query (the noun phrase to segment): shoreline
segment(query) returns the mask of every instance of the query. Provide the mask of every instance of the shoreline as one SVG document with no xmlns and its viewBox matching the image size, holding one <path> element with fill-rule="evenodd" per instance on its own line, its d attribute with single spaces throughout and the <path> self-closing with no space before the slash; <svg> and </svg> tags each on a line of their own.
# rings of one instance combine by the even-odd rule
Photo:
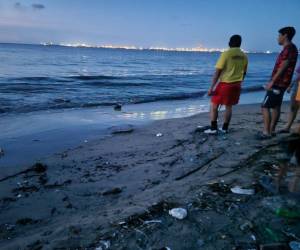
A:
<svg viewBox="0 0 300 250">
<path fill-rule="evenodd" d="M 193 100 L 167 101 L 143 104 L 125 105 L 121 111 L 115 111 L 110 107 L 100 108 L 78 109 L 36 112 L 30 113 L 4 116 L 0 121 L 0 129 L 3 133 L 0 135 L 1 147 L 5 153 L 4 157 L 0 158 L 0 168 L 9 168 L 24 165 L 28 166 L 53 154 L 58 154 L 62 151 L 77 147 L 89 140 L 104 138 L 111 135 L 111 128 L 131 126 L 135 127 L 143 126 L 157 120 L 186 117 L 202 113 L 208 112 L 209 106 L 209 99 L 195 99 Z M 264 93 L 262 92 L 243 94 L 241 97 L 241 105 L 261 102 Z"/>
<path fill-rule="evenodd" d="M 243 223 L 241 215 L 235 213 L 236 209 L 232 209 L 236 223 L 230 220 L 220 211 L 208 210 L 208 214 L 199 216 L 196 211 L 205 212 L 206 210 L 193 205 L 197 197 L 204 194 L 209 207 L 216 209 L 214 203 L 226 204 L 222 200 L 225 196 L 234 203 L 247 205 L 244 212 L 257 211 L 253 217 L 260 215 L 265 208 L 255 206 L 255 199 L 268 199 L 273 197 L 258 188 L 257 177 L 264 174 L 264 168 L 283 160 L 285 155 L 281 153 L 282 144 L 289 137 L 281 134 L 271 140 L 260 141 L 255 138 L 255 134 L 261 130 L 262 123 L 259 104 L 237 106 L 234 112 L 229 135 L 208 136 L 203 133 L 203 129 L 197 129 L 198 125 L 207 126 L 208 112 L 183 118 L 161 120 L 102 139 L 90 141 L 80 146 L 49 157 L 42 161 L 42 166 L 29 168 L 26 172 L 15 173 L 0 182 L 1 211 L 0 218 L 2 231 L 0 245 L 4 250 L 27 246 L 31 249 L 38 247 L 49 249 L 57 247 L 68 248 L 86 247 L 93 250 L 105 241 L 109 240 L 112 245 L 111 249 L 122 249 L 126 246 L 133 250 L 140 237 L 145 244 L 139 248 L 148 249 L 150 245 L 158 249 L 168 246 L 172 249 L 191 249 L 202 236 L 208 249 L 213 246 L 232 246 L 232 239 L 228 234 L 233 222 L 236 227 Z M 258 195 L 251 197 L 235 197 L 219 188 L 221 182 L 228 187 L 239 185 L 243 187 L 255 187 Z M 181 222 L 173 219 L 166 214 L 169 207 L 184 206 L 189 210 L 189 219 Z M 149 240 L 145 240 L 136 229 L 140 230 L 141 221 L 158 219 L 162 220 L 161 227 L 147 229 Z M 196 218 L 205 220 L 207 216 L 213 219 L 206 225 L 203 221 L 199 223 L 208 229 L 199 232 L 199 237 L 187 229 L 194 228 Z M 285 102 L 279 127 L 283 126 L 287 114 L 288 106 Z M 267 242 L 259 233 L 255 233 L 258 241 Z M 217 229 L 210 226 L 219 224 L 225 227 Z M 238 237 L 238 228 L 230 233 Z M 187 237 L 188 241 L 183 240 L 178 232 Z M 219 230 L 225 237 L 219 237 Z M 158 138 L 157 133 L 163 134 Z"/>
</svg>

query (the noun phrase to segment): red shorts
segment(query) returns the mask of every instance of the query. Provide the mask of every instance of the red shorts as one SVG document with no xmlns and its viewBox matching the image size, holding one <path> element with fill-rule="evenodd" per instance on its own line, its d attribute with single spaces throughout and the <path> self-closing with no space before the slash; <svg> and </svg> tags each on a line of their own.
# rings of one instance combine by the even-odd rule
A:
<svg viewBox="0 0 300 250">
<path fill-rule="evenodd" d="M 217 105 L 234 105 L 238 104 L 241 91 L 241 82 L 230 83 L 220 82 L 219 82 L 212 96 L 211 101 L 213 103 Z"/>
</svg>

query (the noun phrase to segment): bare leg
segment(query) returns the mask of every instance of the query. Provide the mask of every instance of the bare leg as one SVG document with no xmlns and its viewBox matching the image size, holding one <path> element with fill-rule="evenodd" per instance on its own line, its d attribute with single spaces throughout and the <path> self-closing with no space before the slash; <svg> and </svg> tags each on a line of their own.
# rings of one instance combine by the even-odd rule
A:
<svg viewBox="0 0 300 250">
<path fill-rule="evenodd" d="M 280 165 L 280 169 L 279 170 L 278 175 L 275 179 L 275 183 L 278 190 L 279 190 L 279 187 L 281 182 L 285 176 L 287 172 L 289 167 L 289 163 L 285 164 Z"/>
<path fill-rule="evenodd" d="M 295 171 L 295 175 L 289 184 L 289 188 L 288 186 L 290 192 L 296 192 L 297 190 L 298 184 L 300 180 L 300 170 L 298 165 L 298 169 Z"/>
<path fill-rule="evenodd" d="M 275 129 L 280 117 L 281 106 L 280 108 L 280 106 L 278 107 L 274 107 L 276 108 L 272 109 L 271 122 L 270 129 L 271 133 L 275 132 Z"/>
<path fill-rule="evenodd" d="M 232 116 L 232 106 L 226 106 L 225 112 L 224 115 L 224 123 L 225 123 L 229 124 Z"/>
<path fill-rule="evenodd" d="M 299 107 L 299 102 L 297 102 L 292 96 L 291 98 L 291 102 L 290 111 L 288 115 L 288 122 L 284 129 L 286 130 L 290 130 L 291 127 L 297 115 L 297 114 Z"/>
<path fill-rule="evenodd" d="M 270 110 L 267 108 L 262 108 L 263 119 L 264 123 L 264 128 L 263 133 L 267 135 L 270 135 L 271 133 L 270 125 L 271 121 L 271 119 Z"/>
<path fill-rule="evenodd" d="M 299 123 L 297 130 L 296 130 L 299 135 L 300 135 L 300 125 Z"/>
<path fill-rule="evenodd" d="M 210 113 L 211 121 L 217 121 L 218 115 L 218 111 L 219 105 L 212 103 L 211 104 L 211 111 Z"/>
</svg>

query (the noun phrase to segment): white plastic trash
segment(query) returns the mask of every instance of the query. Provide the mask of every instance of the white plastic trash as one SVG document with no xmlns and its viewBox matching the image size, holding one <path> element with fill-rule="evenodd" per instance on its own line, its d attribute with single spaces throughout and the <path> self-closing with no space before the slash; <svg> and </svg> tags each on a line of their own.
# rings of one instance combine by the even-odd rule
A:
<svg viewBox="0 0 300 250">
<path fill-rule="evenodd" d="M 236 187 L 231 188 L 231 192 L 237 194 L 249 195 L 253 195 L 255 192 L 255 190 L 253 189 L 244 189 L 238 186 L 234 186 Z"/>
<path fill-rule="evenodd" d="M 156 136 L 159 137 L 163 136 L 163 134 L 161 133 L 157 133 Z"/>
<path fill-rule="evenodd" d="M 102 250 L 109 249 L 111 245 L 110 241 L 101 240 L 100 242 L 101 246 L 96 247 L 95 250 Z"/>
<path fill-rule="evenodd" d="M 187 210 L 183 208 L 174 208 L 170 210 L 169 211 L 169 215 L 170 215 L 176 218 L 181 220 L 185 218 L 187 215 Z"/>
</svg>

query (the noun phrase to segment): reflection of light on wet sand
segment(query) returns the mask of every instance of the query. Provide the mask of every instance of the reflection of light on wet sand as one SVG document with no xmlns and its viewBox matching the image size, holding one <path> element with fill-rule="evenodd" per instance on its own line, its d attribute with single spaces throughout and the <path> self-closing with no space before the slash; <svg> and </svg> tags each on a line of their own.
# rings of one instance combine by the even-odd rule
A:
<svg viewBox="0 0 300 250">
<path fill-rule="evenodd" d="M 150 112 L 150 118 L 156 120 L 160 119 L 164 119 L 167 118 L 168 111 L 153 111 L 155 112 Z"/>
<path fill-rule="evenodd" d="M 124 119 L 129 120 L 133 119 L 144 120 L 159 120 L 163 119 L 176 118 L 190 116 L 194 115 L 198 113 L 207 112 L 209 111 L 209 107 L 208 105 L 196 104 L 192 104 L 181 107 L 163 107 L 165 108 L 156 107 L 152 110 L 142 111 L 124 112 L 119 114 L 118 117 Z"/>
</svg>

